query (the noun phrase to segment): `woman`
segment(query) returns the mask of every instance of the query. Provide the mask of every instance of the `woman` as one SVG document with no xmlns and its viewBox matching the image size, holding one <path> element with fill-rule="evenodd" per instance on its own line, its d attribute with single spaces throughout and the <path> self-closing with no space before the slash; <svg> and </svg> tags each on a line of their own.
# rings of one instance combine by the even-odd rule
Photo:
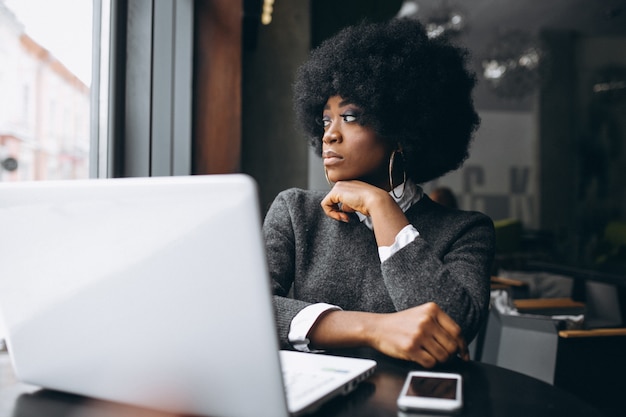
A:
<svg viewBox="0 0 626 417">
<path fill-rule="evenodd" d="M 332 186 L 330 192 L 290 189 L 279 194 L 266 214 L 264 229 L 270 273 L 273 280 L 275 308 L 282 346 L 305 351 L 368 346 L 388 355 L 432 367 L 457 355 L 467 360 L 467 342 L 474 337 L 487 312 L 489 297 L 489 274 L 494 248 L 494 234 L 492 220 L 479 213 L 448 209 L 431 201 L 418 185 L 459 167 L 468 155 L 468 146 L 479 121 L 470 95 L 476 79 L 465 68 L 466 52 L 441 39 L 429 39 L 419 21 L 405 19 L 376 24 L 362 24 L 347 28 L 318 47 L 298 72 L 294 89 L 295 112 L 312 145 L 322 157 L 328 181 Z"/>
</svg>

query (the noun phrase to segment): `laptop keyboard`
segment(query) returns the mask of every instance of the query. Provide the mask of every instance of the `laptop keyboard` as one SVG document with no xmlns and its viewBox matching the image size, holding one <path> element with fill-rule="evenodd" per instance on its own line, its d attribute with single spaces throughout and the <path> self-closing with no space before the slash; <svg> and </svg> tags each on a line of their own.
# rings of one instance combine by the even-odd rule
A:
<svg viewBox="0 0 626 417">
<path fill-rule="evenodd" d="M 314 391 L 320 390 L 333 381 L 332 375 L 320 373 L 308 373 L 300 372 L 293 370 L 295 371 L 284 371 L 283 374 L 284 381 L 288 402 L 296 401 L 300 399 Z"/>
</svg>

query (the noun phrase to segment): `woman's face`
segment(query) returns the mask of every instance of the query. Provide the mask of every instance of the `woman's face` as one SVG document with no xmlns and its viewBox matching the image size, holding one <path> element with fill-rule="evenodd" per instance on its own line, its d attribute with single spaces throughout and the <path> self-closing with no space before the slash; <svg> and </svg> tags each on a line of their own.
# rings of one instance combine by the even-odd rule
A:
<svg viewBox="0 0 626 417">
<path fill-rule="evenodd" d="M 344 100 L 339 96 L 333 96 L 327 101 L 322 118 L 324 133 L 322 140 L 322 158 L 328 177 L 331 182 L 346 180 L 361 180 L 385 189 L 389 188 L 388 171 L 389 156 L 391 152 L 389 148 L 371 127 L 360 123 L 363 112 L 361 108 Z"/>
</svg>

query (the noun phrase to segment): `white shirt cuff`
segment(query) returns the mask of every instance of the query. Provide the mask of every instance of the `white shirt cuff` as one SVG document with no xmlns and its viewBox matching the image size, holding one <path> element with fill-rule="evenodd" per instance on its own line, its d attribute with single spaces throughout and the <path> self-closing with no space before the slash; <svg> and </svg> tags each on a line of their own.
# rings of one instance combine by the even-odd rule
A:
<svg viewBox="0 0 626 417">
<path fill-rule="evenodd" d="M 308 306 L 301 310 L 292 320 L 288 337 L 289 342 L 291 343 L 296 350 L 307 352 L 314 352 L 314 350 L 309 349 L 310 340 L 306 337 L 311 329 L 320 316 L 327 311 L 332 310 L 341 310 L 341 308 L 334 305 L 323 303 L 317 303 Z"/>
<path fill-rule="evenodd" d="M 419 236 L 419 232 L 415 228 L 414 226 L 409 224 L 402 229 L 396 236 L 394 243 L 390 246 L 382 246 L 378 247 L 378 250 L 381 263 L 385 261 L 398 251 L 407 245 L 412 242 Z"/>
</svg>

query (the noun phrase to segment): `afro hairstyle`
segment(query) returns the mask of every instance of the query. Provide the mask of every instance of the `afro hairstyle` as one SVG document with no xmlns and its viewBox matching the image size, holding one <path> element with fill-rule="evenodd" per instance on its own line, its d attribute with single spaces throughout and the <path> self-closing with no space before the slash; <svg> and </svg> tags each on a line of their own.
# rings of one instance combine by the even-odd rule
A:
<svg viewBox="0 0 626 417">
<path fill-rule="evenodd" d="M 320 121 L 324 107 L 330 97 L 339 96 L 363 109 L 361 123 L 371 126 L 377 134 L 394 148 L 399 145 L 403 151 L 406 175 L 417 183 L 425 183 L 459 167 L 468 157 L 470 143 L 480 121 L 473 104 L 472 93 L 477 77 L 465 67 L 469 54 L 467 50 L 453 44 L 446 37 L 429 38 L 422 24 L 414 19 L 402 18 L 380 23 L 363 22 L 343 29 L 311 52 L 309 59 L 297 71 L 294 86 L 294 108 L 297 121 L 317 153 L 321 155 L 324 129 Z"/>
</svg>

